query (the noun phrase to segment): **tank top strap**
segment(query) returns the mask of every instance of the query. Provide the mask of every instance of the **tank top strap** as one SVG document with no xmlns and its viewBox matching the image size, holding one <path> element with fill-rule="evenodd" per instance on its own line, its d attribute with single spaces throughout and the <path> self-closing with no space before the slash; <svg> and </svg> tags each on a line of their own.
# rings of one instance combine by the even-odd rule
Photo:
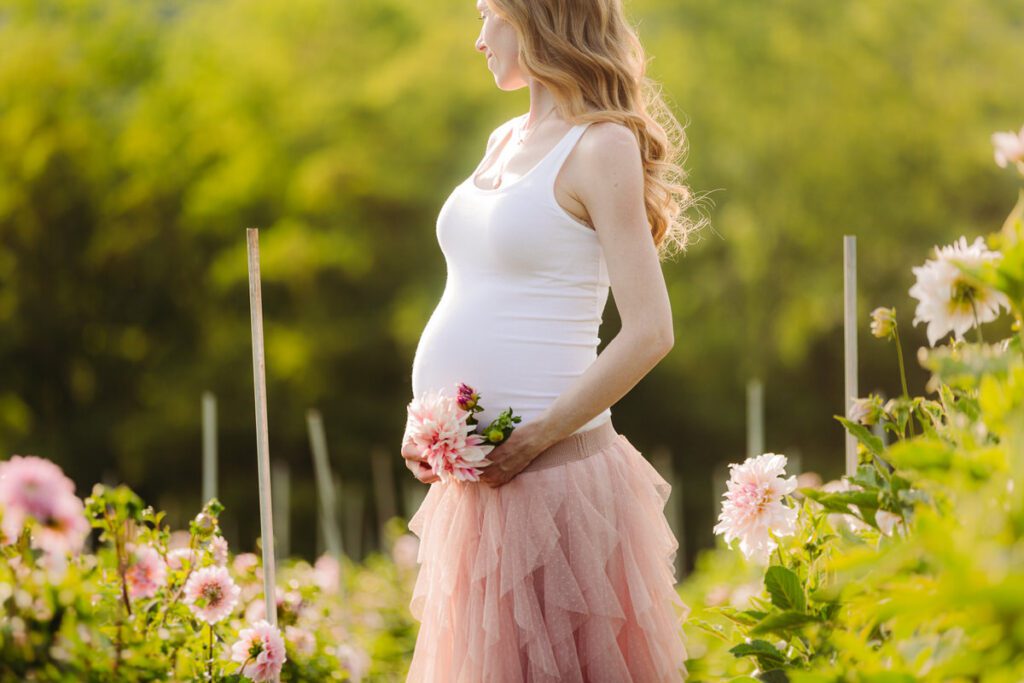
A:
<svg viewBox="0 0 1024 683">
<path fill-rule="evenodd" d="M 592 122 L 585 122 L 572 127 L 555 146 L 541 163 L 543 167 L 536 169 L 547 179 L 552 180 L 556 177 L 564 162 L 571 152 L 577 142 Z"/>
</svg>

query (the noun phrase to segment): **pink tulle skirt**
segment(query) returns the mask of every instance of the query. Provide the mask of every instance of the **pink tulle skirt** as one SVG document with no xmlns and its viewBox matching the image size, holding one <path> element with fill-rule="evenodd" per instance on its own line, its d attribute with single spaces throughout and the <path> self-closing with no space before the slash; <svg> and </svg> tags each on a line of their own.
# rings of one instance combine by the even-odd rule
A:
<svg viewBox="0 0 1024 683">
<path fill-rule="evenodd" d="M 410 607 L 420 627 L 407 681 L 415 683 L 624 682 L 649 683 L 686 680 L 683 623 L 690 611 L 674 589 L 674 558 L 679 546 L 663 514 L 671 487 L 623 435 L 617 434 L 583 459 L 535 471 L 524 471 L 503 487 L 493 488 L 483 483 L 434 483 L 408 526 L 420 539 L 419 570 Z"/>
</svg>

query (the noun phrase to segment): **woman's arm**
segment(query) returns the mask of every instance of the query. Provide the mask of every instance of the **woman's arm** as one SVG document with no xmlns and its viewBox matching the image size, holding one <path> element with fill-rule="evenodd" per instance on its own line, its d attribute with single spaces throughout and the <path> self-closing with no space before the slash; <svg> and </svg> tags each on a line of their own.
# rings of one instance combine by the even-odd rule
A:
<svg viewBox="0 0 1024 683">
<path fill-rule="evenodd" d="M 636 136 L 627 127 L 614 123 L 600 122 L 591 125 L 574 150 L 579 157 L 571 188 L 586 208 L 604 253 L 614 300 L 622 322 L 621 331 L 613 338 L 591 366 L 536 419 L 542 427 L 535 435 L 549 445 L 566 437 L 627 394 L 673 347 L 674 339 L 671 307 L 656 248 L 653 242 L 644 204 L 644 177 L 640 152 Z"/>
</svg>

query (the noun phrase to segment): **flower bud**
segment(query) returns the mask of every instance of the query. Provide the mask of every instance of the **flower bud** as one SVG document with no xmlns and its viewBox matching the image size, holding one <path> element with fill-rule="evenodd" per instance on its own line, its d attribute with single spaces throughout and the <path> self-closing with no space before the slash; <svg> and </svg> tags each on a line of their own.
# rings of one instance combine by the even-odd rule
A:
<svg viewBox="0 0 1024 683">
<path fill-rule="evenodd" d="M 878 338 L 885 339 L 889 338 L 893 333 L 896 327 L 895 308 L 878 307 L 871 312 L 871 324 L 870 328 L 872 335 Z"/>
<path fill-rule="evenodd" d="M 504 439 L 504 434 L 502 430 L 494 428 L 488 431 L 487 434 L 488 441 L 494 443 L 498 443 Z"/>
<path fill-rule="evenodd" d="M 460 408 L 467 411 L 475 407 L 479 400 L 479 396 L 471 387 L 464 383 L 459 383 L 457 391 L 457 402 Z"/>
<path fill-rule="evenodd" d="M 853 401 L 849 410 L 849 418 L 851 421 L 866 425 L 873 425 L 877 420 L 881 411 L 880 401 L 875 397 L 870 396 L 866 398 L 858 398 Z"/>
<path fill-rule="evenodd" d="M 198 530 L 203 533 L 211 533 L 216 527 L 216 522 L 213 517 L 204 512 L 196 516 L 194 521 Z"/>
</svg>

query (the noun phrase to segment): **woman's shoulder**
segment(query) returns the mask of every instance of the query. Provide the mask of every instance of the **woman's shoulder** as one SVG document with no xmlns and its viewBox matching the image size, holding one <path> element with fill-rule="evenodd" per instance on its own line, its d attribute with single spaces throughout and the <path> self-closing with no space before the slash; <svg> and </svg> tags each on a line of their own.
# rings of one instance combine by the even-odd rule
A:
<svg viewBox="0 0 1024 683">
<path fill-rule="evenodd" d="M 624 151 L 634 150 L 639 151 L 639 144 L 636 134 L 626 125 L 616 121 L 603 120 L 590 122 L 581 140 L 581 145 L 586 144 L 600 151 L 610 146 L 613 152 L 620 154 Z"/>
<path fill-rule="evenodd" d="M 642 159 L 639 142 L 634 132 L 626 125 L 613 121 L 596 121 L 588 125 L 577 145 L 574 154 L 585 166 L 598 169 L 613 166 L 625 165 L 629 166 Z"/>
<path fill-rule="evenodd" d="M 567 159 L 564 187 L 591 211 L 590 201 L 602 202 L 615 197 L 642 195 L 644 184 L 644 171 L 642 153 L 636 136 L 628 126 L 614 121 L 595 121 L 588 126 Z"/>
</svg>

